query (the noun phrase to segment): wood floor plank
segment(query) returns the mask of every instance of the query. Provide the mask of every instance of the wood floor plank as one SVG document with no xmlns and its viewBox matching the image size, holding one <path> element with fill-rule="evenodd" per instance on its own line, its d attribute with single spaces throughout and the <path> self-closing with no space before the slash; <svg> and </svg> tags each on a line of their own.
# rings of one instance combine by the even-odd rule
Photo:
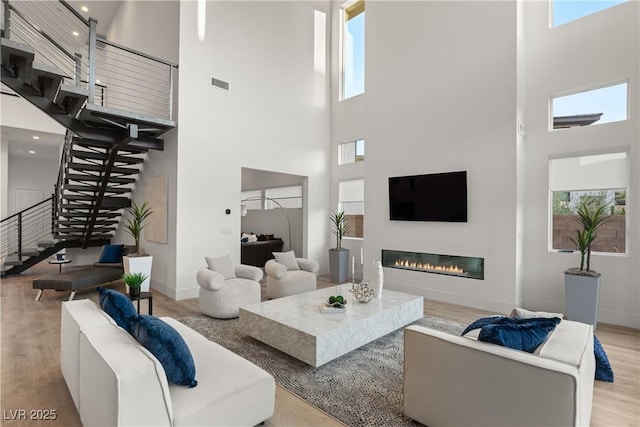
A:
<svg viewBox="0 0 640 427">
<path fill-rule="evenodd" d="M 17 277 L 2 279 L 0 286 L 0 388 L 0 406 L 3 411 L 2 426 L 33 426 L 37 425 L 73 427 L 82 425 L 60 370 L 60 303 L 68 298 L 68 292 L 45 291 L 40 303 L 33 301 L 37 292 L 32 289 L 32 280 L 38 276 L 57 272 L 58 267 L 42 263 Z M 592 421 L 591 426 L 640 426 L 640 331 L 611 325 L 599 325 L 596 334 L 607 352 L 615 374 L 615 383 L 595 382 Z M 265 424 L 272 427 L 291 426 L 341 426 L 340 422 L 284 389 L 277 387 L 275 415 Z M 425 314 L 466 324 L 480 317 L 497 313 L 425 299 Z M 176 302 L 156 291 L 153 302 L 155 315 L 177 318 L 199 314 L 198 299 L 191 299 Z M 57 419 L 53 421 L 23 420 L 10 420 L 11 411 L 30 410 L 56 410 Z M 88 298 L 98 303 L 95 288 L 77 292 L 76 299 Z M 320 277 L 318 287 L 331 286 L 325 277 Z M 124 285 L 119 281 L 111 287 L 124 291 Z M 145 312 L 147 308 L 144 301 L 142 307 Z"/>
</svg>

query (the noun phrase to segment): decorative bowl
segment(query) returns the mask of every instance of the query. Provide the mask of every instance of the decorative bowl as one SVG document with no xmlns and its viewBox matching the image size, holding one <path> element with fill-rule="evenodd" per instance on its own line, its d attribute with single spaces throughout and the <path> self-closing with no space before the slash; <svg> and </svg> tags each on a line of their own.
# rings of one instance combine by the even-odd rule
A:
<svg viewBox="0 0 640 427">
<path fill-rule="evenodd" d="M 332 302 L 329 302 L 332 300 L 328 300 L 324 302 L 325 306 L 329 307 L 342 308 L 347 304 L 347 302 L 346 298 L 343 298 L 343 302 L 341 303 L 336 301 Z"/>
</svg>

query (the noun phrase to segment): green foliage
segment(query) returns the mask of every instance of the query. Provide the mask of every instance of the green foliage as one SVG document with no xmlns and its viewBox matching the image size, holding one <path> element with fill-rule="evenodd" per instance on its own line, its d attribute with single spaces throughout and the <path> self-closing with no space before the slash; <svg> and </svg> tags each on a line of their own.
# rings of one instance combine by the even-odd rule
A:
<svg viewBox="0 0 640 427">
<path fill-rule="evenodd" d="M 553 192 L 552 195 L 553 211 L 553 215 L 571 215 L 575 214 L 575 210 L 570 207 L 569 200 L 569 192 Z"/>
<path fill-rule="evenodd" d="M 331 231 L 336 237 L 336 249 L 341 249 L 341 243 L 342 239 L 349 231 L 349 227 L 347 223 L 347 218 L 343 210 L 338 212 L 332 212 L 330 217 L 331 223 Z"/>
<path fill-rule="evenodd" d="M 134 273 L 127 273 L 123 274 L 122 278 L 126 285 L 127 285 L 131 288 L 140 288 L 142 283 L 149 277 L 144 274 L 140 272 Z"/>
<path fill-rule="evenodd" d="M 126 228 L 128 233 L 135 239 L 135 254 L 139 254 L 139 244 L 141 232 L 146 225 L 146 220 L 153 212 L 147 204 L 147 202 L 143 202 L 141 206 L 136 203 L 134 201 L 132 205 L 128 210 L 130 216 L 127 220 Z"/>
<path fill-rule="evenodd" d="M 608 208 L 596 200 L 584 200 L 578 210 L 575 219 L 580 227 L 576 232 L 575 238 L 570 238 L 580 252 L 581 256 L 580 271 L 585 270 L 585 259 L 586 261 L 586 272 L 591 271 L 590 266 L 591 248 L 597 238 L 597 234 L 601 226 L 611 218 L 606 214 Z"/>
</svg>

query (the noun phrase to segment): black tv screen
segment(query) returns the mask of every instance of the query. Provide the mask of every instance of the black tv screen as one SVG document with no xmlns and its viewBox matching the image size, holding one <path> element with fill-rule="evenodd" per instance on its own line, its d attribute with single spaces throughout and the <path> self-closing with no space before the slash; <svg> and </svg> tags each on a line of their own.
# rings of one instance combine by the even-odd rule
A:
<svg viewBox="0 0 640 427">
<path fill-rule="evenodd" d="M 389 177 L 389 198 L 390 220 L 417 221 L 467 222 L 467 186 L 466 171 L 396 177 Z"/>
</svg>

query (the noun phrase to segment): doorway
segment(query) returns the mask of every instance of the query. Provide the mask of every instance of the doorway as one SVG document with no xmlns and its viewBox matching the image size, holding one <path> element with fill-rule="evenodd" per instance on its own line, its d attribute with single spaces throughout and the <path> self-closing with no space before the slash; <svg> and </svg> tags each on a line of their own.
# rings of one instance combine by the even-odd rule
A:
<svg viewBox="0 0 640 427">
<path fill-rule="evenodd" d="M 303 257 L 306 252 L 304 247 L 306 222 L 306 203 L 307 177 L 285 173 L 247 168 L 242 167 L 241 194 L 242 205 L 241 228 L 242 233 L 267 236 L 273 235 L 274 238 L 281 238 L 283 242 L 283 251 L 293 250 L 297 257 Z"/>
</svg>

